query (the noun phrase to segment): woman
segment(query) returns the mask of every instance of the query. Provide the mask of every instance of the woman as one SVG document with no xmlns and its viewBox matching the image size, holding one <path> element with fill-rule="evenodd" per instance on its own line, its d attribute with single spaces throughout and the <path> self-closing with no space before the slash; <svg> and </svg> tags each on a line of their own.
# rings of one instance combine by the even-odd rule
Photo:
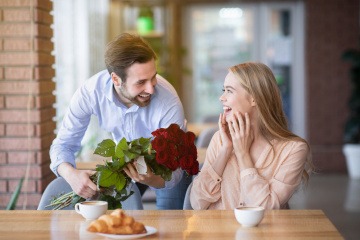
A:
<svg viewBox="0 0 360 240">
<path fill-rule="evenodd" d="M 268 209 L 275 209 L 288 208 L 288 201 L 303 179 L 307 181 L 309 176 L 306 170 L 307 166 L 312 166 L 310 158 L 310 148 L 306 141 L 288 130 L 286 117 L 282 108 L 282 102 L 277 84 L 274 76 L 270 69 L 264 64 L 248 62 L 231 67 L 225 79 L 223 93 L 220 99 L 223 105 L 224 112 L 219 116 L 219 131 L 214 134 L 207 151 L 204 165 L 199 174 L 194 180 L 190 195 L 191 206 L 195 209 L 232 209 L 242 206 L 262 206 Z"/>
</svg>

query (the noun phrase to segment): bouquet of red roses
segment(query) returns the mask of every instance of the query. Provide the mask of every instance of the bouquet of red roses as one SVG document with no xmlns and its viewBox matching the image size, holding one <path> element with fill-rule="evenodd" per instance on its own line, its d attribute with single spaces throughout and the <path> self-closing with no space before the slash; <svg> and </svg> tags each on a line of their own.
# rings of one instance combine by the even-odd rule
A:
<svg viewBox="0 0 360 240">
<path fill-rule="evenodd" d="M 120 140 L 117 144 L 111 139 L 107 139 L 100 142 L 93 153 L 106 157 L 111 157 L 112 161 L 105 161 L 105 165 L 97 165 L 95 174 L 91 178 L 101 191 L 98 194 L 98 200 L 104 200 L 108 202 L 109 209 L 121 208 L 121 202 L 131 196 L 133 192 L 128 193 L 126 187 L 130 184 L 131 180 L 122 169 L 129 163 L 143 159 L 154 174 L 159 175 L 168 182 L 171 178 L 172 172 L 179 168 L 183 169 L 189 175 L 196 175 L 199 171 L 199 163 L 197 160 L 197 150 L 195 144 L 195 134 L 191 132 L 185 132 L 176 124 L 172 124 L 167 128 L 161 128 L 151 133 L 155 138 L 140 138 L 129 142 L 124 138 Z M 72 192 L 70 192 L 54 199 L 49 206 L 59 209 L 86 200 Z"/>
</svg>

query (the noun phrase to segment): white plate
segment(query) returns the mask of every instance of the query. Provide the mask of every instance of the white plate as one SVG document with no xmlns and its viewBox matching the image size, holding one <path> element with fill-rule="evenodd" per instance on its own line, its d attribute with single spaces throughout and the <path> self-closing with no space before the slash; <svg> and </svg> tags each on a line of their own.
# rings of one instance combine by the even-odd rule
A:
<svg viewBox="0 0 360 240">
<path fill-rule="evenodd" d="M 153 227 L 149 226 L 145 226 L 147 233 L 137 234 L 126 235 L 114 234 L 96 233 L 96 234 L 110 238 L 115 239 L 136 239 L 151 235 L 157 232 L 157 229 Z"/>
</svg>

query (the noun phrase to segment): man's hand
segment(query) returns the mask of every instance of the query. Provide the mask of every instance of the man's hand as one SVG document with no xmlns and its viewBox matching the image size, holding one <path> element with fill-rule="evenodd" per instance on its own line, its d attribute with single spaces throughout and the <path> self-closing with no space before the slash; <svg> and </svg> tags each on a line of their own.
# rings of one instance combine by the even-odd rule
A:
<svg viewBox="0 0 360 240">
<path fill-rule="evenodd" d="M 97 186 L 91 181 L 89 177 L 95 173 L 95 171 L 87 170 L 78 170 L 74 168 L 70 164 L 66 163 L 63 163 L 58 166 L 58 172 L 69 184 L 75 193 L 80 196 L 86 199 L 91 197 L 96 194 L 97 188 Z"/>
<path fill-rule="evenodd" d="M 132 179 L 136 182 L 138 182 L 146 185 L 151 186 L 155 188 L 163 188 L 165 185 L 165 181 L 160 176 L 156 175 L 147 167 L 147 173 L 145 174 L 140 174 L 138 173 L 136 168 L 134 165 L 134 163 L 128 163 L 124 169 L 125 173 Z"/>
</svg>

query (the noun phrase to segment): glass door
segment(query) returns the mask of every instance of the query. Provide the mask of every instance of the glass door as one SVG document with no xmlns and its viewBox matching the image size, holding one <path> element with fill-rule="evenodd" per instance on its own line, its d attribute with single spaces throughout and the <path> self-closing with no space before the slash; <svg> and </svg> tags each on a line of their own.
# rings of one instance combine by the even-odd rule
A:
<svg viewBox="0 0 360 240">
<path fill-rule="evenodd" d="M 183 41 L 189 53 L 183 65 L 192 70 L 192 76 L 185 78 L 183 91 L 186 116 L 190 122 L 202 122 L 210 116 L 218 116 L 222 109 L 219 99 L 228 67 L 244 61 L 261 61 L 268 65 L 274 72 L 284 101 L 284 108 L 288 117 L 290 128 L 301 136 L 305 136 L 304 96 L 303 61 L 303 3 L 288 3 L 229 4 L 199 5 L 191 5 L 186 8 L 184 15 Z"/>
</svg>

